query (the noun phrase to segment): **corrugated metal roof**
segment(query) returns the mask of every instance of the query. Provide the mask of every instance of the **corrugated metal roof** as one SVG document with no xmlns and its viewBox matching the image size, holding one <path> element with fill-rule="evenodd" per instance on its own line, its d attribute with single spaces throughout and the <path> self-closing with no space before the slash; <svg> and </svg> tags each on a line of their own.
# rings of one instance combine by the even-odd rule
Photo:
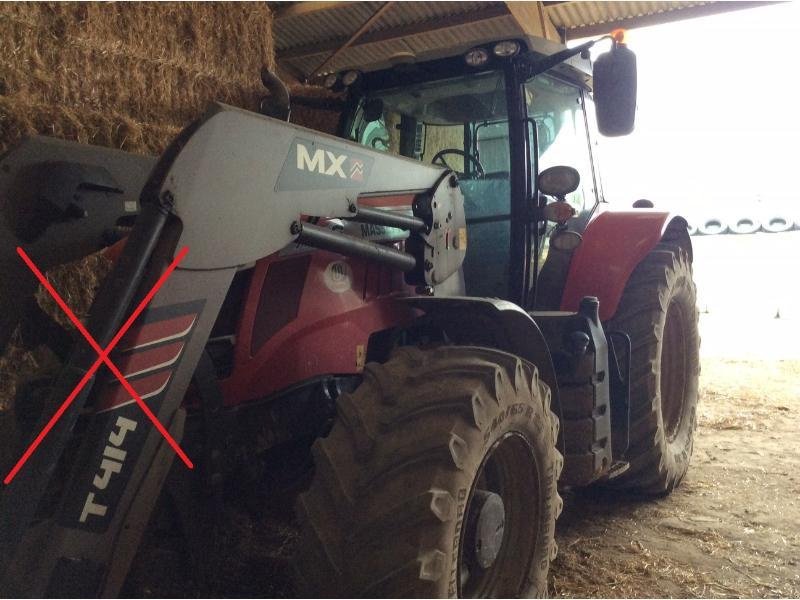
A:
<svg viewBox="0 0 800 600">
<path fill-rule="evenodd" d="M 345 2 L 333 8 L 277 19 L 274 28 L 276 47 L 279 51 L 305 46 L 312 42 L 323 42 L 347 37 L 353 33 L 385 3 L 381 2 L 366 1 L 364 2 Z M 444 2 L 440 1 L 428 2 L 412 1 L 408 2 L 395 2 L 387 11 L 370 29 L 370 33 L 389 30 L 395 28 L 473 12 L 491 5 L 503 4 L 499 2 L 476 1 L 462 2 Z"/>
<path fill-rule="evenodd" d="M 357 45 L 349 48 L 327 66 L 325 71 L 337 71 L 352 68 L 363 68 L 366 64 L 373 68 L 390 65 L 390 58 L 402 52 L 410 52 L 418 56 L 434 54 L 436 50 L 449 50 L 461 48 L 465 51 L 481 40 L 501 39 L 518 36 L 519 32 L 510 16 L 506 15 L 449 28 L 416 34 L 369 44 Z M 309 74 L 321 64 L 330 53 L 325 51 L 285 60 L 300 73 Z"/>
<path fill-rule="evenodd" d="M 399 2 L 393 6 L 373 29 L 379 30 L 411 24 L 420 23 L 439 18 L 474 12 L 491 5 L 496 5 L 498 2 L 478 1 L 460 1 L 458 2 Z"/>
<path fill-rule="evenodd" d="M 349 2 L 339 7 L 307 13 L 294 17 L 290 17 L 276 20 L 274 25 L 275 45 L 279 51 L 307 45 L 311 42 L 323 42 L 351 35 L 364 22 L 384 3 L 380 2 Z"/>
<path fill-rule="evenodd" d="M 325 71 L 388 64 L 388 58 L 402 52 L 410 52 L 419 55 L 440 49 L 463 46 L 467 48 L 479 38 L 486 39 L 519 34 L 503 2 L 480 1 L 454 2 L 433 1 L 429 2 L 394 2 L 370 27 L 353 46 L 344 51 L 326 66 Z M 282 64 L 301 75 L 312 73 L 315 69 L 383 6 L 385 2 L 347 2 L 314 10 L 301 6 L 295 16 L 282 5 L 273 6 L 276 13 L 274 29 L 277 54 Z M 394 35 L 401 30 L 404 35 Z"/>
<path fill-rule="evenodd" d="M 592 25 L 614 23 L 637 17 L 659 14 L 703 5 L 712 4 L 709 2 L 620 1 L 597 2 L 593 1 L 570 1 L 545 4 L 548 15 L 553 23 L 557 28 L 576 29 Z"/>
<path fill-rule="evenodd" d="M 376 68 L 398 52 L 412 52 L 418 55 L 460 48 L 467 44 L 518 36 L 541 28 L 538 24 L 541 6 L 549 19 L 545 29 L 552 38 L 556 37 L 553 27 L 566 39 L 606 33 L 615 26 L 635 27 L 759 5 L 752 1 L 733 2 L 687 1 L 680 2 L 636 1 L 565 1 L 516 3 L 509 12 L 506 2 L 476 1 L 449 2 L 437 1 L 410 1 L 392 3 L 353 43 L 325 66 L 326 72 L 348 68 Z M 275 12 L 274 31 L 277 57 L 283 66 L 301 76 L 308 76 L 358 31 L 386 3 L 374 1 L 269 3 Z"/>
</svg>

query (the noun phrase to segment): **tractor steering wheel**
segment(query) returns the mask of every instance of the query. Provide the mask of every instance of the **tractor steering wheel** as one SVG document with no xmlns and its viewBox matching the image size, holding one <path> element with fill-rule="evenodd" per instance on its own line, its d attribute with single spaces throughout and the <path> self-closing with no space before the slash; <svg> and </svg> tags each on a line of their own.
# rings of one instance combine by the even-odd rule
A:
<svg viewBox="0 0 800 600">
<path fill-rule="evenodd" d="M 475 167 L 475 172 L 478 178 L 485 178 L 485 170 L 477 157 L 459 149 L 446 148 L 436 153 L 436 154 L 431 161 L 432 164 L 438 164 L 454 171 L 446 162 L 444 158 L 444 154 L 456 154 L 462 156 L 465 160 L 465 164 L 468 159 Z M 458 174 L 462 175 L 465 173 L 460 173 Z"/>
</svg>

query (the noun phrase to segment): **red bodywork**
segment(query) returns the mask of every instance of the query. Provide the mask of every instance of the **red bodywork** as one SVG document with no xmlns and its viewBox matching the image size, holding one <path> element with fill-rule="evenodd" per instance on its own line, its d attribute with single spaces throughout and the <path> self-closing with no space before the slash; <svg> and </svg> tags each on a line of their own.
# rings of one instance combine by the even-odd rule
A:
<svg viewBox="0 0 800 600">
<path fill-rule="evenodd" d="M 237 321 L 233 365 L 230 376 L 220 381 L 226 406 L 232 406 L 265 397 L 318 376 L 357 374 L 363 369 L 369 336 L 373 333 L 410 322 L 417 314 L 413 308 L 395 301 L 396 296 L 410 293 L 401 272 L 364 259 L 351 258 L 325 251 L 290 247 L 258 261 L 254 267 Z M 359 205 L 409 211 L 416 195 L 409 193 L 358 198 Z M 107 409 L 129 400 L 118 389 L 106 389 L 102 408 Z M 105 250 L 105 256 L 114 262 L 118 258 L 128 238 L 124 238 Z M 169 370 L 166 380 L 142 378 L 148 389 L 164 389 L 169 378 Z M 157 360 L 173 358 L 158 356 Z M 131 361 L 141 358 L 135 354 Z"/>
<path fill-rule="evenodd" d="M 293 252 L 285 250 L 256 262 L 237 327 L 233 369 L 230 376 L 220 382 L 226 405 L 230 406 L 265 397 L 318 376 L 356 374 L 363 369 L 369 337 L 375 332 L 407 323 L 416 316 L 414 309 L 395 301 L 396 296 L 410 292 L 401 272 L 365 259 L 349 258 L 322 250 Z M 359 205 L 410 209 L 414 194 L 359 199 Z"/>
<path fill-rule="evenodd" d="M 638 209 L 634 211 L 602 212 L 589 223 L 583 235 L 583 241 L 573 255 L 561 303 L 561 311 L 577 311 L 581 299 L 585 296 L 594 296 L 599 299 L 600 319 L 605 322 L 615 314 L 625 286 L 633 270 L 661 239 L 671 220 L 671 213 L 652 210 Z"/>
<path fill-rule="evenodd" d="M 220 382 L 226 405 L 232 406 L 266 397 L 297 384 L 322 376 L 356 374 L 363 369 L 369 337 L 373 333 L 410 322 L 416 315 L 416 310 L 394 299 L 411 291 L 399 271 L 369 261 L 318 250 L 288 248 L 256 262 L 239 312 L 231 375 Z M 600 320 L 608 320 L 615 312 L 628 279 L 636 266 L 659 241 L 671 220 L 670 213 L 641 209 L 624 212 L 602 212 L 590 222 L 583 234 L 583 241 L 573 256 L 561 303 L 561 310 L 576 311 L 582 297 L 590 295 L 600 299 Z M 358 204 L 391 208 L 410 208 L 414 194 L 399 194 L 390 196 L 360 198 Z M 119 252 L 124 240 L 106 251 L 112 260 Z M 153 381 L 151 387 L 160 388 L 165 382 Z M 109 398 L 107 403 L 113 405 L 119 398 Z"/>
<path fill-rule="evenodd" d="M 274 255 L 263 259 L 256 264 L 238 327 L 233 370 L 230 377 L 221 382 L 226 405 L 232 405 L 267 396 L 290 386 L 315 377 L 332 374 L 352 374 L 360 372 L 364 365 L 368 339 L 372 333 L 408 322 L 415 316 L 412 310 L 391 299 L 405 289 L 402 273 L 361 259 L 346 258 L 329 252 L 315 251 L 287 258 Z M 306 274 L 297 284 L 303 286 L 296 306 L 281 306 L 279 311 L 260 300 L 270 286 L 286 287 L 294 269 Z M 344 264 L 350 267 L 352 284 L 346 291 L 333 291 L 326 282 L 328 266 Z M 270 269 L 285 267 L 279 271 L 283 279 L 266 282 Z M 276 323 L 271 315 L 291 315 L 296 309 L 296 316 L 284 323 Z M 286 302 L 285 296 L 275 301 Z"/>
</svg>

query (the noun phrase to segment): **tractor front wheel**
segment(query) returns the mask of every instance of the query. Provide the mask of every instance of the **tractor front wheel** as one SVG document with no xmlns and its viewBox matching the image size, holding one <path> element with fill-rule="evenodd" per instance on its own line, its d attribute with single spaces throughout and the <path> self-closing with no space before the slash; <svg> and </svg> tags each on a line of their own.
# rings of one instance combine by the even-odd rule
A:
<svg viewBox="0 0 800 600">
<path fill-rule="evenodd" d="M 559 422 L 550 411 L 550 392 L 533 365 L 508 354 L 484 348 L 447 346 L 425 351 L 408 347 L 397 350 L 386 364 L 368 364 L 360 388 L 338 399 L 338 418 L 329 435 L 314 444 L 315 475 L 309 490 L 299 498 L 298 509 L 301 533 L 295 565 L 298 591 L 307 596 L 431 597 L 514 597 L 546 594 L 548 565 L 555 554 L 554 525 L 562 504 L 556 487 L 563 460 L 555 447 Z"/>
<path fill-rule="evenodd" d="M 622 331 L 630 336 L 632 348 L 630 363 L 630 447 L 628 451 L 629 469 L 608 483 L 614 487 L 627 488 L 640 493 L 656 495 L 667 495 L 680 483 L 687 471 L 692 452 L 698 396 L 699 352 L 698 314 L 696 304 L 696 290 L 688 255 L 682 247 L 662 242 L 637 267 L 626 286 L 617 313 L 606 326 L 607 331 Z"/>
</svg>

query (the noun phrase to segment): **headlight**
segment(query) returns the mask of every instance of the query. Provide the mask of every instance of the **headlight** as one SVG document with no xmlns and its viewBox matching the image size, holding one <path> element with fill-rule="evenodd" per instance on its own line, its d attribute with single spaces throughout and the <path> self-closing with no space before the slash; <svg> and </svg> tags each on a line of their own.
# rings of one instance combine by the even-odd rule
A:
<svg viewBox="0 0 800 600">
<path fill-rule="evenodd" d="M 325 77 L 323 84 L 325 88 L 332 88 L 337 83 L 338 77 L 336 73 L 331 73 Z"/>
<path fill-rule="evenodd" d="M 494 46 L 493 51 L 497 57 L 506 58 L 515 56 L 520 51 L 520 45 L 517 41 L 509 40 L 499 42 Z"/>
<path fill-rule="evenodd" d="M 564 201 L 555 201 L 546 205 L 543 210 L 543 214 L 547 221 L 558 223 L 564 223 L 571 218 L 575 216 L 576 212 L 574 208 L 571 205 Z"/>
<path fill-rule="evenodd" d="M 360 75 L 359 71 L 351 70 L 344 73 L 342 77 L 342 81 L 345 86 L 349 86 L 356 82 Z"/>
<path fill-rule="evenodd" d="M 487 63 L 490 55 L 486 49 L 478 47 L 479 48 L 474 48 L 468 51 L 464 56 L 466 64 L 472 67 L 476 67 L 481 66 Z"/>
</svg>

